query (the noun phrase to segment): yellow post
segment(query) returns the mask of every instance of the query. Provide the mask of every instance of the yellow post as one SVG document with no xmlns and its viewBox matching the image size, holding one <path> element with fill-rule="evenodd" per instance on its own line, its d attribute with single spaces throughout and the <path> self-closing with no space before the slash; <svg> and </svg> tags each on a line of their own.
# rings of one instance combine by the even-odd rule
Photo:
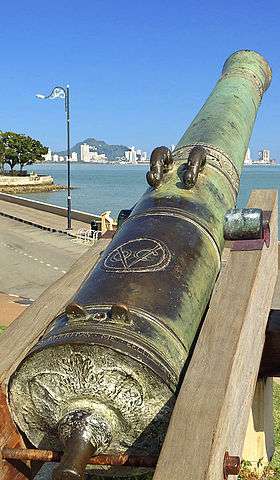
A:
<svg viewBox="0 0 280 480">
<path fill-rule="evenodd" d="M 266 378 L 257 381 L 254 397 L 250 414 L 248 424 L 243 451 L 243 459 L 250 462 L 253 468 L 257 468 L 261 472 L 264 467 L 268 464 L 274 452 L 273 429 L 273 395 L 272 390 L 273 378 Z"/>
<path fill-rule="evenodd" d="M 113 218 L 110 217 L 111 211 L 106 211 L 102 213 L 101 214 L 101 230 L 102 234 L 106 232 L 108 230 L 113 230 L 114 223 L 115 223 Z"/>
</svg>

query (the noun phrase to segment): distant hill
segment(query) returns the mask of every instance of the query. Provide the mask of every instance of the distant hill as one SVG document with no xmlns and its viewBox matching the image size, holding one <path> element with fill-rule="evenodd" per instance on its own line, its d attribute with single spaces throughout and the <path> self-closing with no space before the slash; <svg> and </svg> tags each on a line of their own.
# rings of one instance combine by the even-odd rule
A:
<svg viewBox="0 0 280 480">
<path fill-rule="evenodd" d="M 86 139 L 78 143 L 71 148 L 71 153 L 75 151 L 78 155 L 79 162 L 81 160 L 80 155 L 80 146 L 84 143 L 96 148 L 98 154 L 105 154 L 108 160 L 117 160 L 122 157 L 124 157 L 124 151 L 130 150 L 127 146 L 121 145 L 111 145 L 102 140 L 97 140 L 93 138 L 86 138 Z M 65 150 L 60 152 L 55 152 L 59 155 L 66 155 L 67 153 Z"/>
</svg>

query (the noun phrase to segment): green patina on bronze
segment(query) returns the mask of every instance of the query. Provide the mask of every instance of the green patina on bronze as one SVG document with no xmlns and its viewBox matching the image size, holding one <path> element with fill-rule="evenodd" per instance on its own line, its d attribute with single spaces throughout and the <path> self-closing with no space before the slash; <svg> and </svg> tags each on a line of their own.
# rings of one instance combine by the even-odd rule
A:
<svg viewBox="0 0 280 480">
<path fill-rule="evenodd" d="M 227 212 L 225 216 L 224 227 L 224 236 L 226 240 L 246 240 L 261 239 L 263 235 L 264 219 L 263 212 L 261 209 L 253 208 L 247 208 L 242 209 L 232 209 Z"/>
<path fill-rule="evenodd" d="M 92 434 L 91 442 L 103 452 L 125 451 L 157 454 L 161 446 L 181 374 L 208 303 L 220 268 L 220 255 L 224 244 L 223 229 L 225 211 L 234 207 L 239 186 L 239 177 L 258 107 L 263 93 L 271 81 L 271 71 L 265 60 L 257 52 L 241 51 L 232 55 L 225 64 L 222 75 L 212 93 L 178 144 L 173 154 L 174 164 L 169 164 L 155 188 L 149 188 L 143 195 L 73 299 L 74 306 L 55 319 L 45 335 L 29 354 L 10 381 L 10 404 L 16 421 L 34 445 L 46 448 L 64 448 L 65 439 L 60 432 L 67 419 L 72 418 L 72 412 L 85 412 L 90 420 L 88 429 Z M 191 168 L 190 153 L 195 145 L 201 145 L 206 156 L 193 188 L 186 187 L 186 180 Z M 108 475 L 121 476 L 120 470 L 109 469 Z M 150 170 L 149 184 L 155 179 Z M 97 422 L 101 433 L 97 439 Z M 50 411 L 56 412 L 51 420 Z"/>
<path fill-rule="evenodd" d="M 229 157 L 240 174 L 257 112 L 263 92 L 268 88 L 271 80 L 271 70 L 265 59 L 255 51 L 243 50 L 231 55 L 224 65 L 221 77 L 210 96 L 179 142 L 177 148 L 200 142 L 212 145 L 221 150 Z"/>
</svg>

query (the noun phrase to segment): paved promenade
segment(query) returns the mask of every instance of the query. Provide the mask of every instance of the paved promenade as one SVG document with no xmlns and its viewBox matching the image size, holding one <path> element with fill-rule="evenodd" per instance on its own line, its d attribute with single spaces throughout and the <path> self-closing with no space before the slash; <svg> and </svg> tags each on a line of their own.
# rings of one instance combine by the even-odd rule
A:
<svg viewBox="0 0 280 480">
<path fill-rule="evenodd" d="M 53 233 L 7 218 L 0 216 L 0 262 L 2 275 L 0 275 L 0 292 L 4 292 L 8 294 L 18 295 L 35 300 L 45 289 L 63 275 L 79 257 L 83 253 L 87 250 L 88 246 L 71 237 L 57 233 Z M 38 217 L 41 213 L 36 211 Z"/>
<path fill-rule="evenodd" d="M 1 333 L 1 327 L 5 327 L 9 326 L 16 317 L 21 313 L 22 313 L 25 308 L 31 304 L 33 300 L 24 298 L 18 295 L 7 294 L 0 292 L 0 335 Z"/>
</svg>

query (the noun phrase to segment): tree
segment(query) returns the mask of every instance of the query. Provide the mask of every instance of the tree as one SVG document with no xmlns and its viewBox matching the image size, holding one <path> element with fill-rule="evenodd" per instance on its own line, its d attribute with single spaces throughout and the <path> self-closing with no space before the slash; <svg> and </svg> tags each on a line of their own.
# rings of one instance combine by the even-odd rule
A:
<svg viewBox="0 0 280 480">
<path fill-rule="evenodd" d="M 33 139 L 30 137 L 22 134 L 18 134 L 14 132 L 0 132 L 0 161 L 1 163 L 1 151 L 5 153 L 2 154 L 4 156 L 3 163 L 7 163 L 11 167 L 11 172 L 13 175 L 14 167 L 19 164 L 21 173 L 24 166 L 32 163 L 37 162 L 43 161 L 43 155 L 47 154 L 48 149 L 41 144 L 38 140 Z"/>
<path fill-rule="evenodd" d="M 22 171 L 24 165 L 28 165 L 32 164 L 36 162 L 40 162 L 44 160 L 43 155 L 47 154 L 48 149 L 42 145 L 39 141 L 32 138 L 28 136 L 23 136 L 22 140 L 20 153 L 19 158 L 20 171 Z"/>
</svg>

